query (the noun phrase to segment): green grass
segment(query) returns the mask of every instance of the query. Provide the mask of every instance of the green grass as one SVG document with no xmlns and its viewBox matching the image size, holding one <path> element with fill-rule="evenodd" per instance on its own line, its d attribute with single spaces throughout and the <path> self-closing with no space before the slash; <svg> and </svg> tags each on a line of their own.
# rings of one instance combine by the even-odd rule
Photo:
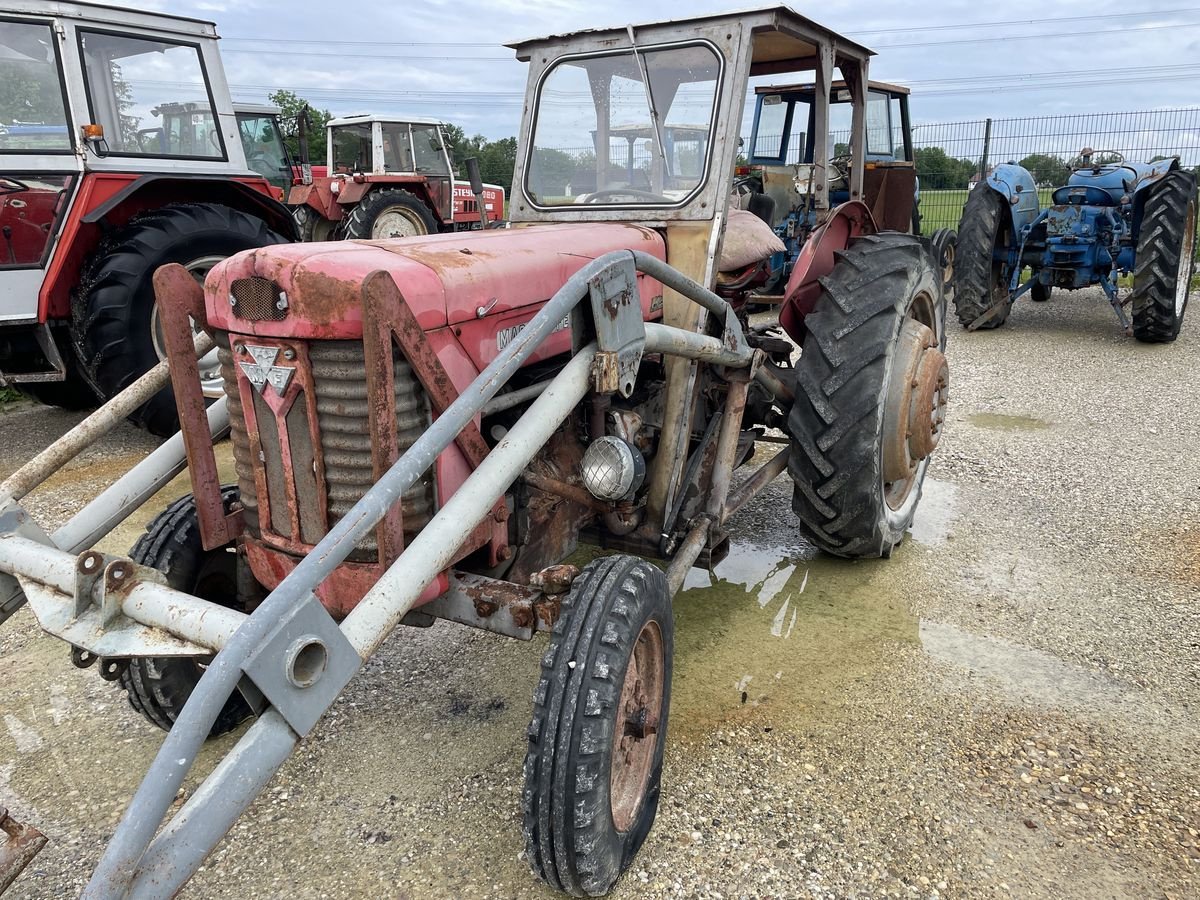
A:
<svg viewBox="0 0 1200 900">
<path fill-rule="evenodd" d="M 0 387 L 0 407 L 16 401 L 22 399 L 21 395 L 13 389 L 5 387 Z"/>
</svg>

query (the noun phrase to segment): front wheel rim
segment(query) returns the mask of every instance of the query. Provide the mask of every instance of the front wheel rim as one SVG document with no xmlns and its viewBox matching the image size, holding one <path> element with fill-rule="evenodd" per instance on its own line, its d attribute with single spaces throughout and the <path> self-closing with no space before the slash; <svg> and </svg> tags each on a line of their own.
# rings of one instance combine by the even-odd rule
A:
<svg viewBox="0 0 1200 900">
<path fill-rule="evenodd" d="M 204 396 L 211 398 L 222 396 L 223 388 L 217 349 L 215 347 L 197 361 Z M 201 257 L 184 264 L 184 268 L 188 270 L 202 287 L 209 271 L 226 257 L 221 254 Z M 167 350 L 157 303 L 152 307 L 150 328 L 153 347 L 157 357 L 161 361 L 168 358 Z M 201 330 L 190 316 L 194 336 L 200 334 Z"/>
<path fill-rule="evenodd" d="M 633 827 L 642 809 L 661 738 L 662 707 L 665 684 L 665 647 L 661 630 L 657 622 L 649 621 L 642 628 L 633 644 L 621 691 L 614 727 L 610 776 L 610 805 L 613 824 L 619 832 L 627 832 Z"/>
</svg>

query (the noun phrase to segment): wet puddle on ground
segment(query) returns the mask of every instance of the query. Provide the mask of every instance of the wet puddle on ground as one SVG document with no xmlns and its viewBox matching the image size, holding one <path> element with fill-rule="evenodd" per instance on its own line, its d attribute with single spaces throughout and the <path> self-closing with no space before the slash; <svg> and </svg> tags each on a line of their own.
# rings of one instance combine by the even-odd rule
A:
<svg viewBox="0 0 1200 900">
<path fill-rule="evenodd" d="M 957 503 L 958 487 L 952 483 L 941 481 L 926 477 L 922 487 L 922 495 L 909 533 L 913 540 L 927 546 L 939 546 L 945 544 L 951 537 L 953 522 L 957 514 Z"/>
<path fill-rule="evenodd" d="M 1033 431 L 1045 429 L 1051 426 L 1050 422 L 1030 416 L 989 413 L 972 413 L 967 418 L 970 423 L 978 427 L 1004 431 Z"/>
<path fill-rule="evenodd" d="M 879 665 L 896 642 L 915 644 L 918 639 L 917 621 L 908 611 L 903 590 L 884 561 L 850 563 L 791 548 L 734 543 L 728 556 L 711 574 L 693 569 L 675 601 L 675 666 L 672 702 L 672 736 L 697 736 L 726 721 L 754 717 L 782 726 L 818 704 L 841 701 L 843 685 Z"/>
</svg>

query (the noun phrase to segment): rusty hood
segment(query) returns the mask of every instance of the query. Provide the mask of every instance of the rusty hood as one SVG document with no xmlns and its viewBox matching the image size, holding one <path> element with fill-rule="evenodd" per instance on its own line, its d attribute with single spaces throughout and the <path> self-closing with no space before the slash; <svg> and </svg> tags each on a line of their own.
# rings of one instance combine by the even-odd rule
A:
<svg viewBox="0 0 1200 900">
<path fill-rule="evenodd" d="M 665 260 L 663 236 L 651 229 L 631 224 L 573 224 L 463 232 L 371 242 L 359 241 L 277 245 L 240 253 L 213 268 L 205 281 L 206 311 L 210 325 L 225 331 L 266 336 L 357 340 L 362 336 L 361 286 L 367 277 L 380 269 L 391 274 L 422 328 L 428 330 L 499 314 L 548 300 L 568 278 L 589 261 L 613 250 L 636 249 Z M 261 296 L 270 296 L 270 305 L 232 302 L 247 289 L 236 282 L 257 278 Z"/>
</svg>

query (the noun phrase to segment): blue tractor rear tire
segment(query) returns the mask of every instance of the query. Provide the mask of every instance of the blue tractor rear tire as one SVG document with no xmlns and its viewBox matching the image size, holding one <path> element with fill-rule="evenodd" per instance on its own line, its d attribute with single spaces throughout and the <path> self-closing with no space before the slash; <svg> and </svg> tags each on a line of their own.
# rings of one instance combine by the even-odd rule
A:
<svg viewBox="0 0 1200 900">
<path fill-rule="evenodd" d="M 1133 333 L 1137 340 L 1150 343 L 1174 342 L 1179 333 L 1187 303 L 1191 279 L 1195 271 L 1195 244 L 1197 192 L 1195 175 L 1177 169 L 1169 173 L 1153 188 L 1146 202 L 1138 239 L 1132 296 Z"/>
<path fill-rule="evenodd" d="M 969 330 L 997 329 L 1007 319 L 1010 309 L 1006 267 L 994 259 L 995 250 L 1008 245 L 1012 229 L 1006 203 L 1001 195 L 984 184 L 979 184 L 969 193 L 959 226 L 954 271 L 953 304 L 960 323 Z M 991 316 L 982 323 L 979 319 L 990 312 Z"/>
</svg>

